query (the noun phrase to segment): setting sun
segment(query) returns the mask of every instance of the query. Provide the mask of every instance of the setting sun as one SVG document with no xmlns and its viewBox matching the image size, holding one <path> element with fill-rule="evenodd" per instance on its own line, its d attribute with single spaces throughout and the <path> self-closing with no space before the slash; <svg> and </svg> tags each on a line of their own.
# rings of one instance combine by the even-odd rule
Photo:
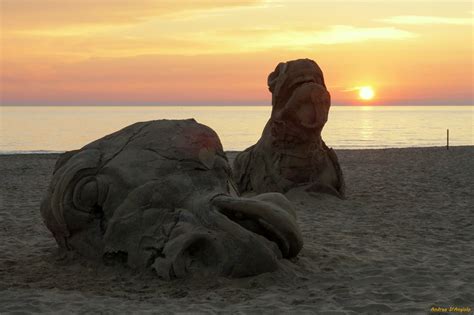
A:
<svg viewBox="0 0 474 315">
<path fill-rule="evenodd" d="M 373 88 L 369 86 L 364 86 L 366 87 L 361 87 L 359 90 L 359 97 L 363 100 L 369 100 L 373 99 L 374 95 L 375 94 Z"/>
</svg>

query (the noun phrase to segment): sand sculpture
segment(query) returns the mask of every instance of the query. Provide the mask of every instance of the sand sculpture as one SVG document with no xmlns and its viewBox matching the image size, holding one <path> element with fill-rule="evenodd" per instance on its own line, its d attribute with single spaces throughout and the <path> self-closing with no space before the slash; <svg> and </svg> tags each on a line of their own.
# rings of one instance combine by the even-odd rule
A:
<svg viewBox="0 0 474 315">
<path fill-rule="evenodd" d="M 218 275 L 234 277 L 254 275 L 277 269 L 279 258 L 288 258 L 296 256 L 302 247 L 302 238 L 292 206 L 284 196 L 278 193 L 269 193 L 250 198 L 241 198 L 235 190 L 230 167 L 217 134 L 211 129 L 192 120 L 164 120 L 137 123 L 95 141 L 78 150 L 67 152 L 57 161 L 49 189 L 40 209 L 45 223 L 53 234 L 61 250 L 77 253 L 88 258 L 123 262 L 133 268 L 152 268 L 164 279 L 179 278 L 195 272 L 206 275 Z"/>
<path fill-rule="evenodd" d="M 290 189 L 299 186 L 304 186 L 307 191 L 331 193 L 340 197 L 344 197 L 344 178 L 337 157 L 333 149 L 327 147 L 321 136 L 321 132 L 327 120 L 330 106 L 330 95 L 326 88 L 322 71 L 316 63 L 309 59 L 299 59 L 279 64 L 273 72 L 268 76 L 268 86 L 272 96 L 272 109 L 271 116 L 264 129 L 261 137 L 257 143 L 238 154 L 234 163 L 234 172 L 235 180 L 241 193 L 250 192 L 258 193 L 271 192 L 286 192 Z"/>
</svg>

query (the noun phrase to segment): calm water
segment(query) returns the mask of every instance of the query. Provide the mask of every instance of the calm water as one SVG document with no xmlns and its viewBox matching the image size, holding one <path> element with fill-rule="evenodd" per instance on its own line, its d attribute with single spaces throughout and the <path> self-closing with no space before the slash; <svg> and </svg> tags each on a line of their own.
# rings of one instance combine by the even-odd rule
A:
<svg viewBox="0 0 474 315">
<path fill-rule="evenodd" d="M 219 134 L 225 150 L 241 150 L 251 145 L 257 141 L 270 114 L 271 106 L 265 107 L 183 107 L 173 106 L 171 107 L 0 107 L 1 122 L 0 153 L 47 151 L 63 151 L 79 148 L 91 141 L 138 121 L 161 119 L 176 119 L 195 118 L 198 122 L 208 125 Z M 360 107 L 332 106 L 329 120 L 323 132 L 323 138 L 329 146 L 336 148 L 373 148 L 431 146 L 442 146 L 446 144 L 446 129 L 450 128 L 450 145 L 473 145 L 473 106 L 421 106 L 405 107 L 385 106 Z"/>
</svg>

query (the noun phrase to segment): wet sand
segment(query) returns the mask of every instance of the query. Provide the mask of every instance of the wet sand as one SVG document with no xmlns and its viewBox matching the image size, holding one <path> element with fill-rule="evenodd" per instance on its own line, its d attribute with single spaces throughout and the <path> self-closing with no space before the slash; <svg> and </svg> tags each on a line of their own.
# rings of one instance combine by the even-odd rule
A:
<svg viewBox="0 0 474 315">
<path fill-rule="evenodd" d="M 303 232 L 305 245 L 299 256 L 292 261 L 282 261 L 279 271 L 242 279 L 192 277 L 168 282 L 159 280 L 152 274 L 139 273 L 122 267 L 100 265 L 79 259 L 61 260 L 57 255 L 55 242 L 41 220 L 39 206 L 50 179 L 57 155 L 0 155 L 0 312 L 106 312 L 212 313 L 217 312 L 266 313 L 282 312 L 315 313 L 337 312 L 346 313 L 428 313 L 432 307 L 474 307 L 474 224 L 473 203 L 474 151 L 472 147 L 424 148 L 370 150 L 337 150 L 347 185 L 347 197 L 344 201 L 328 195 L 306 194 L 297 190 L 290 191 L 286 196 L 298 206 L 298 221 Z M 235 152 L 228 152 L 229 159 L 233 159 Z"/>
</svg>

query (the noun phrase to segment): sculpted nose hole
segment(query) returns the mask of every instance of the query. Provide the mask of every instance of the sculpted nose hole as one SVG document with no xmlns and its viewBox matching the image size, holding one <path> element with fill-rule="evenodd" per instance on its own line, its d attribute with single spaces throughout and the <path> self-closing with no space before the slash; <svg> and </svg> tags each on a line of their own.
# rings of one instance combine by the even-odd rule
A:
<svg viewBox="0 0 474 315">
<path fill-rule="evenodd" d="M 170 278 L 178 278 L 183 277 L 189 274 L 195 274 L 207 276 L 209 275 L 218 273 L 218 266 L 219 260 L 218 255 L 218 251 L 211 239 L 207 236 L 199 236 L 193 240 L 183 249 L 178 257 L 174 261 L 170 273 Z"/>
<path fill-rule="evenodd" d="M 100 230 L 103 236 L 106 230 L 106 226 L 104 212 L 102 206 L 95 204 L 92 208 L 92 213 L 95 218 L 100 221 Z"/>
</svg>

